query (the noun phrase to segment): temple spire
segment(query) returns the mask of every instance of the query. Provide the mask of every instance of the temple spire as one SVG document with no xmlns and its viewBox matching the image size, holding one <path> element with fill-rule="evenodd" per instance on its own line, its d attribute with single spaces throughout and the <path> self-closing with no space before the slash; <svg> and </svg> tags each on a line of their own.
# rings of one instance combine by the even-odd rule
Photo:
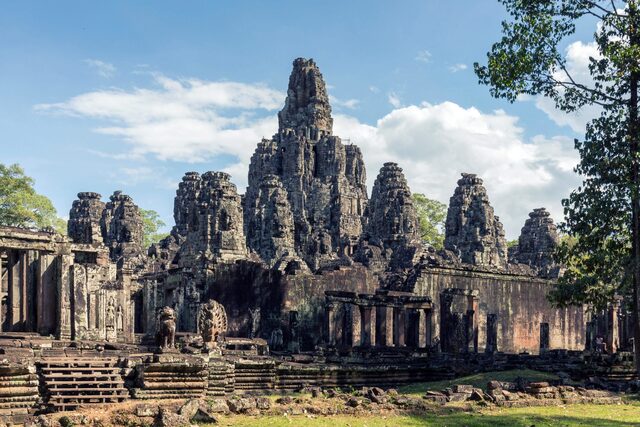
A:
<svg viewBox="0 0 640 427">
<path fill-rule="evenodd" d="M 279 130 L 281 134 L 291 130 L 298 134 L 304 135 L 316 140 L 325 135 L 331 135 L 333 122 L 331 115 L 331 109 L 325 83 L 316 63 L 311 59 L 297 58 L 293 63 L 293 69 L 289 79 L 287 95 L 284 107 L 278 114 L 279 122 Z"/>
</svg>

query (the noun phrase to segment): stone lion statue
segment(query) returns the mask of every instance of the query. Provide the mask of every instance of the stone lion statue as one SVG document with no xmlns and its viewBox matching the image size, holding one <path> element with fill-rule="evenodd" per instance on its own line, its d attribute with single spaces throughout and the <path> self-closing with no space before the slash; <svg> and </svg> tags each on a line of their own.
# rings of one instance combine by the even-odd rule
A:
<svg viewBox="0 0 640 427">
<path fill-rule="evenodd" d="M 227 330 L 227 318 L 226 311 L 223 305 L 214 300 L 210 300 L 202 305 L 201 304 L 198 316 L 198 329 L 203 338 L 204 346 L 215 346 L 215 344 L 219 339 L 223 337 Z"/>
<path fill-rule="evenodd" d="M 167 348 L 174 348 L 175 346 L 176 318 L 174 309 L 165 305 L 158 313 L 156 330 L 157 342 L 160 347 L 164 349 Z"/>
</svg>

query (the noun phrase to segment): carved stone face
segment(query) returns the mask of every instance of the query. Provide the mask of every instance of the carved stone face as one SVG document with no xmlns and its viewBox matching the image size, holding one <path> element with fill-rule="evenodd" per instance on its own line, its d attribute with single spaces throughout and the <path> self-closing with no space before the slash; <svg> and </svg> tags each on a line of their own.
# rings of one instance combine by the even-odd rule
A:
<svg viewBox="0 0 640 427">
<path fill-rule="evenodd" d="M 170 307 L 164 307 L 161 311 L 159 316 L 160 320 L 164 321 L 169 320 L 175 320 L 175 311 Z"/>
</svg>

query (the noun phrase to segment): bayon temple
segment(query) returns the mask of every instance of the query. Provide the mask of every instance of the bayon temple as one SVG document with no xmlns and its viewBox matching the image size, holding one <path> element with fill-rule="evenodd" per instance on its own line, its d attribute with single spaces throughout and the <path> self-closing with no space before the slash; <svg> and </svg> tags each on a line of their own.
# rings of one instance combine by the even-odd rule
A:
<svg viewBox="0 0 640 427">
<path fill-rule="evenodd" d="M 552 260 L 559 233 L 545 208 L 535 208 L 524 221 L 517 246 L 508 248 L 503 228 L 480 177 L 467 172 L 453 185 L 445 226 L 444 250 L 437 250 L 421 242 L 416 209 L 400 165 L 387 163 L 378 171 L 370 196 L 367 190 L 365 166 L 360 148 L 334 135 L 331 109 L 323 77 L 313 60 L 295 59 L 276 135 L 258 142 L 249 167 L 248 186 L 242 195 L 224 172 L 185 173 L 174 199 L 174 225 L 169 236 L 148 248 L 143 246 L 143 225 L 139 209 L 131 198 L 117 190 L 105 202 L 100 194 L 80 191 L 69 212 L 68 237 L 49 232 L 0 227 L 1 284 L 0 349 L 0 385 L 16 392 L 0 394 L 0 415 L 21 416 L 43 407 L 64 410 L 87 404 L 107 403 L 132 398 L 186 397 L 266 390 L 292 390 L 305 385 L 338 386 L 360 384 L 386 385 L 444 377 L 470 369 L 480 370 L 519 357 L 520 363 L 547 366 L 591 348 L 594 333 L 602 333 L 613 350 L 628 343 L 626 319 L 616 306 L 600 317 L 591 315 L 585 307 L 553 308 L 545 296 L 563 268 Z M 98 364 L 115 387 L 92 393 L 96 379 L 85 376 L 84 394 L 64 387 L 57 375 L 83 375 L 81 367 Z"/>
</svg>

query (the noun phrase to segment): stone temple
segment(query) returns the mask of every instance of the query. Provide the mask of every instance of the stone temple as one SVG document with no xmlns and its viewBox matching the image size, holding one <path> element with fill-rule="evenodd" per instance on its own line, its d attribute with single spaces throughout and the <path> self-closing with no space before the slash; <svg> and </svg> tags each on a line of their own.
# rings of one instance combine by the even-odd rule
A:
<svg viewBox="0 0 640 427">
<path fill-rule="evenodd" d="M 393 162 L 383 164 L 369 197 L 365 183 L 366 172 L 361 150 L 334 134 L 329 99 L 323 77 L 313 60 L 295 59 L 276 135 L 258 142 L 249 167 L 248 186 L 242 195 L 224 172 L 186 172 L 179 185 L 174 202 L 175 225 L 166 239 L 144 248 L 141 212 L 130 197 L 116 190 L 106 203 L 98 193 L 80 192 L 69 213 L 68 237 L 45 231 L 0 227 L 1 284 L 0 347 L 0 382 L 12 375 L 38 379 L 47 392 L 43 400 L 33 380 L 19 389 L 20 404 L 0 406 L 13 408 L 11 414 L 27 414 L 39 404 L 63 410 L 83 404 L 83 397 L 57 390 L 55 381 L 46 372 L 72 373 L 84 357 L 104 358 L 126 393 L 87 395 L 101 402 L 172 396 L 211 395 L 265 389 L 294 389 L 302 384 L 341 385 L 341 375 L 326 376 L 327 369 L 348 371 L 356 384 L 390 384 L 434 378 L 454 365 L 465 366 L 498 354 L 543 354 L 556 350 L 584 350 L 595 324 L 583 307 L 553 308 L 545 296 L 562 269 L 551 257 L 559 238 L 554 224 L 545 208 L 534 209 L 524 224 L 517 246 L 508 249 L 503 228 L 480 177 L 464 172 L 453 190 L 446 219 L 444 249 L 439 252 L 420 241 L 417 213 L 402 168 Z M 607 338 L 612 346 L 624 344 L 627 330 L 611 320 Z M 156 372 L 162 372 L 175 383 L 158 386 Z"/>
</svg>

